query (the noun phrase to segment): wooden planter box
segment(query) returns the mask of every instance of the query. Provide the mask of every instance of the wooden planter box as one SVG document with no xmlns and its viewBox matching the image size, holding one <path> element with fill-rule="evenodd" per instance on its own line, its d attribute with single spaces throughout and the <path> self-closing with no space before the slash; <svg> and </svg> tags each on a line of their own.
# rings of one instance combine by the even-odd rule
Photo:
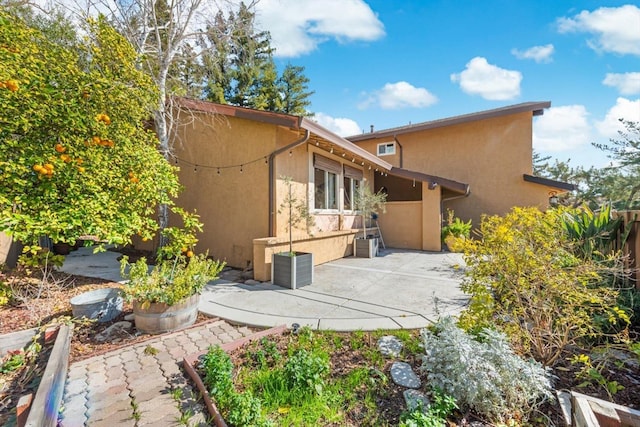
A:
<svg viewBox="0 0 640 427">
<path fill-rule="evenodd" d="M 376 257 L 378 252 L 378 238 L 374 237 L 372 238 L 358 238 L 354 239 L 354 256 L 358 257 L 371 258 Z"/>
<path fill-rule="evenodd" d="M 272 265 L 271 278 L 273 284 L 291 289 L 296 289 L 301 286 L 308 285 L 313 282 L 313 253 L 295 252 L 295 256 L 291 256 L 287 251 L 286 253 L 273 254 L 272 259 Z"/>
<path fill-rule="evenodd" d="M 196 385 L 202 396 L 208 411 L 212 418 L 216 427 L 228 427 L 220 413 L 215 403 L 212 399 L 197 370 L 197 365 L 201 356 L 208 352 L 205 351 L 187 356 L 183 359 L 183 367 Z M 281 334 L 287 329 L 286 324 L 261 331 L 251 335 L 229 343 L 223 344 L 219 347 L 228 352 L 232 351 L 244 345 L 249 342 L 257 340 L 267 336 Z"/>
</svg>

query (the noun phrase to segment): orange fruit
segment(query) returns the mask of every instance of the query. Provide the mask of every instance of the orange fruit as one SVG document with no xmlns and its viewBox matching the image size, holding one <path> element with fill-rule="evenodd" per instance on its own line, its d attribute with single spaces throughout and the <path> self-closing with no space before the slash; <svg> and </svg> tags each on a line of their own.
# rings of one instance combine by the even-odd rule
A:
<svg viewBox="0 0 640 427">
<path fill-rule="evenodd" d="M 14 92 L 18 90 L 19 88 L 19 83 L 15 80 L 9 80 L 5 82 L 5 87 L 11 91 Z"/>
<path fill-rule="evenodd" d="M 81 158 L 79 158 L 75 160 L 78 165 L 84 164 L 83 163 L 83 159 Z"/>
<path fill-rule="evenodd" d="M 182 253 L 187 252 L 188 248 L 186 247 L 182 247 L 181 250 Z"/>
<path fill-rule="evenodd" d="M 67 154 L 62 154 L 60 157 L 60 159 L 66 163 L 69 163 L 71 160 L 70 156 L 66 155 Z"/>
<path fill-rule="evenodd" d="M 63 145 L 58 143 L 58 144 L 55 145 L 55 150 L 59 153 L 63 153 L 67 150 L 66 149 Z"/>
<path fill-rule="evenodd" d="M 192 258 L 194 254 L 193 251 L 189 250 L 186 252 L 186 256 L 190 258 L 191 256 Z"/>
<path fill-rule="evenodd" d="M 54 166 L 50 163 L 46 163 L 45 165 L 44 163 L 44 168 L 48 170 L 48 171 L 52 171 L 54 168 Z"/>
<path fill-rule="evenodd" d="M 78 167 L 77 168 L 80 173 L 84 173 L 86 169 L 83 167 L 80 166 Z"/>
<path fill-rule="evenodd" d="M 101 143 L 101 139 L 97 136 L 93 136 L 95 137 L 92 137 L 92 140 L 93 144 L 99 145 Z"/>
<path fill-rule="evenodd" d="M 33 164 L 33 170 L 37 172 L 40 172 L 43 168 L 43 166 L 39 164 L 35 164 L 34 166 Z"/>
</svg>

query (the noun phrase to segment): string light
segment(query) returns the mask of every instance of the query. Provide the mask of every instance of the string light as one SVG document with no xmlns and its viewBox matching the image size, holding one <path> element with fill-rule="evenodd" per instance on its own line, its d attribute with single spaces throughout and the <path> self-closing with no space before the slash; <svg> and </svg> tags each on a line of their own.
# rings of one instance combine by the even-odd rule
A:
<svg viewBox="0 0 640 427">
<path fill-rule="evenodd" d="M 197 164 L 194 164 L 194 172 L 197 172 Z"/>
<path fill-rule="evenodd" d="M 292 150 L 289 151 L 289 156 L 292 156 Z"/>
<path fill-rule="evenodd" d="M 363 160 L 361 163 L 361 166 L 364 166 L 365 164 L 365 163 Z"/>
<path fill-rule="evenodd" d="M 316 141 L 316 146 L 319 146 L 319 141 Z"/>
<path fill-rule="evenodd" d="M 330 149 L 330 154 L 333 154 L 334 150 L 332 146 Z"/>
<path fill-rule="evenodd" d="M 345 157 L 346 155 L 346 153 L 344 153 L 343 152 L 342 157 Z"/>
<path fill-rule="evenodd" d="M 217 174 L 220 175 L 221 175 L 221 172 L 219 167 L 217 170 Z"/>
<path fill-rule="evenodd" d="M 355 158 L 352 158 L 352 163 L 355 163 Z"/>
<path fill-rule="evenodd" d="M 372 168 L 371 164 L 370 166 L 369 164 L 368 170 L 371 170 Z"/>
<path fill-rule="evenodd" d="M 241 165 L 240 168 L 240 173 L 243 173 L 243 165 Z"/>
</svg>

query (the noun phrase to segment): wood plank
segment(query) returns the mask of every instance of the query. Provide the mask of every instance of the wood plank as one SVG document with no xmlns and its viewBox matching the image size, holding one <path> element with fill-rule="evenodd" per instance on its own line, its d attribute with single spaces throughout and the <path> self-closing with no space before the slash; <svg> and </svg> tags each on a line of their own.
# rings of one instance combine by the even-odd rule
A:
<svg viewBox="0 0 640 427">
<path fill-rule="evenodd" d="M 70 345 L 72 332 L 72 327 L 63 324 L 59 326 L 59 331 L 53 348 L 36 394 L 28 417 L 25 426 L 32 427 L 55 427 L 57 423 L 59 409 L 60 409 L 68 369 Z"/>
</svg>

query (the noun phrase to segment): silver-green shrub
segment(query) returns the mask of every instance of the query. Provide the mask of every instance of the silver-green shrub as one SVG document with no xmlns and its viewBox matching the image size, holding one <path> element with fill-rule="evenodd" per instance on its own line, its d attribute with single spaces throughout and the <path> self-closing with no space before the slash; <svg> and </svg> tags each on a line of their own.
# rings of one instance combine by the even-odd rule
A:
<svg viewBox="0 0 640 427">
<path fill-rule="evenodd" d="M 457 327 L 451 317 L 440 319 L 431 329 L 422 330 L 425 352 L 422 358 L 422 371 L 426 373 L 430 386 L 439 388 L 453 397 L 461 408 L 470 409 L 492 421 L 503 421 L 526 418 L 539 403 L 553 397 L 551 375 L 542 365 L 534 361 L 525 361 L 513 352 L 504 334 L 488 329 L 483 329 L 478 335 L 477 339 Z"/>
</svg>

